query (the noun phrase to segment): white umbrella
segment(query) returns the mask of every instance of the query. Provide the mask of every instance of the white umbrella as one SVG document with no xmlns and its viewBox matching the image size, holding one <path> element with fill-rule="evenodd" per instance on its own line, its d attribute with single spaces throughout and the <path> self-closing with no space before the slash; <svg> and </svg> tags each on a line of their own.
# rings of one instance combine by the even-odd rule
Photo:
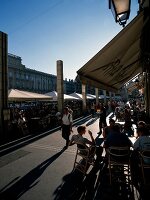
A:
<svg viewBox="0 0 150 200">
<path fill-rule="evenodd" d="M 69 95 L 80 99 L 80 100 L 84 99 L 82 97 L 82 94 L 78 93 L 74 93 L 76 92 L 69 94 Z M 86 95 L 86 98 L 89 99 L 94 99 L 92 96 Z"/>
<path fill-rule="evenodd" d="M 57 92 L 55 91 L 51 91 L 53 92 L 49 92 L 44 95 L 52 96 L 52 100 L 55 101 L 57 101 Z"/>
<path fill-rule="evenodd" d="M 93 98 L 91 99 L 96 99 L 96 95 L 88 94 L 87 95 L 87 96 Z"/>
<path fill-rule="evenodd" d="M 57 92 L 55 91 L 50 92 L 46 93 L 46 95 L 49 95 L 53 97 L 53 101 L 57 101 Z M 71 96 L 71 95 L 64 94 L 64 99 L 66 100 L 70 100 L 68 99 L 73 100 L 79 100 L 79 98 Z"/>
</svg>

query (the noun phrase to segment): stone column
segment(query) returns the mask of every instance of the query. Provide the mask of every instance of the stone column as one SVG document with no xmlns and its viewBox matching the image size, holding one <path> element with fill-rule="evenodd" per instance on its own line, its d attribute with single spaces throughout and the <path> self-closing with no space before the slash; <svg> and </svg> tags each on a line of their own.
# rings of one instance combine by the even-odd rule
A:
<svg viewBox="0 0 150 200">
<path fill-rule="evenodd" d="M 112 97 L 112 93 L 113 92 L 109 91 L 109 96 L 110 100 Z"/>
<path fill-rule="evenodd" d="M 97 88 L 95 88 L 96 101 L 96 105 L 98 105 L 99 101 L 99 89 Z"/>
<path fill-rule="evenodd" d="M 7 125 L 8 121 L 10 118 L 10 110 L 8 108 L 8 67 L 7 63 L 8 51 L 8 45 L 7 34 L 0 32 L 0 140 L 2 140 L 6 138 L 7 136 Z"/>
<path fill-rule="evenodd" d="M 150 42 L 149 38 L 150 32 L 150 17 L 149 19 L 150 8 L 149 1 L 147 0 L 145 1 L 144 14 L 144 23 L 145 23 L 143 27 L 141 36 L 140 40 L 141 54 L 141 59 L 143 68 L 143 72 L 145 72 L 145 90 L 144 94 L 146 110 L 146 114 L 149 122 L 150 118 Z"/>
<path fill-rule="evenodd" d="M 86 85 L 84 84 L 82 84 L 82 91 L 83 105 L 83 111 L 85 114 L 86 110 Z"/>
<path fill-rule="evenodd" d="M 104 102 L 106 105 L 106 90 L 103 90 L 104 98 Z"/>
<path fill-rule="evenodd" d="M 57 62 L 57 95 L 58 107 L 58 111 L 62 113 L 63 108 L 64 104 L 64 89 L 63 74 L 63 61 L 59 60 Z"/>
</svg>

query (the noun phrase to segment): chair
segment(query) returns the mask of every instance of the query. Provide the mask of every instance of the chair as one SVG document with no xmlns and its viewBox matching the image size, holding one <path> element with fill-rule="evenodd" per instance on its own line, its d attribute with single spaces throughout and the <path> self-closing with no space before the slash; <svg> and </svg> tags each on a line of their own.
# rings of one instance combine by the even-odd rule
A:
<svg viewBox="0 0 150 200">
<path fill-rule="evenodd" d="M 87 146 L 80 143 L 75 143 L 77 144 L 77 148 L 75 158 L 73 169 L 74 170 L 78 170 L 84 174 L 85 175 L 87 175 L 88 167 L 89 169 L 90 165 L 94 166 L 95 158 L 94 158 L 96 150 L 95 146 L 87 147 Z"/>
<path fill-rule="evenodd" d="M 112 184 L 112 178 L 113 174 L 115 179 L 116 178 L 118 182 L 124 182 L 129 183 L 131 180 L 130 160 L 130 156 L 131 152 L 130 147 L 121 147 L 111 146 L 106 150 L 106 154 L 108 158 L 108 166 L 109 170 L 110 184 Z"/>
<path fill-rule="evenodd" d="M 142 174 L 143 182 L 145 185 L 146 183 L 146 176 L 148 181 L 148 179 L 147 175 L 150 175 L 150 173 L 146 173 L 146 171 L 149 172 L 150 168 L 150 150 L 141 150 L 143 151 L 139 151 L 140 159 L 140 166 Z M 150 179 L 150 176 L 149 177 Z"/>
</svg>

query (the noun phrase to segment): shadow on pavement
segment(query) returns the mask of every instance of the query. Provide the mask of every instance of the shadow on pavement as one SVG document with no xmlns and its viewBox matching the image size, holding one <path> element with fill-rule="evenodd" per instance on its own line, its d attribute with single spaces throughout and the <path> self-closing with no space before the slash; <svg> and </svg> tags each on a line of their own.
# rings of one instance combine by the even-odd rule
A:
<svg viewBox="0 0 150 200">
<path fill-rule="evenodd" d="M 89 118 L 85 118 L 76 123 L 75 124 L 74 126 L 76 127 L 82 125 L 87 122 L 88 122 L 90 117 Z M 91 119 L 90 118 L 90 120 L 91 120 Z"/>
<path fill-rule="evenodd" d="M 33 187 L 37 184 L 38 184 L 39 180 L 37 180 L 42 174 L 46 168 L 60 156 L 65 150 L 66 149 L 62 149 L 62 150 L 54 155 L 50 158 L 46 160 L 32 170 L 20 179 L 15 183 L 12 186 L 8 187 L 12 182 L 12 181 L 6 186 L 1 190 L 0 195 L 0 199 L 3 200 L 7 200 L 11 199 L 14 200 L 18 199 L 27 191 Z M 18 176 L 16 179 L 17 180 Z"/>
<path fill-rule="evenodd" d="M 130 184 L 126 184 L 128 183 L 126 181 L 120 182 L 118 181 L 111 184 L 109 182 L 109 173 L 108 168 L 105 167 L 103 171 L 101 173 L 99 177 L 99 184 L 95 195 L 94 200 L 100 200 L 98 199 L 105 200 L 148 200 L 149 198 L 149 193 L 146 187 L 142 186 L 141 188 L 135 188 L 134 185 Z"/>
<path fill-rule="evenodd" d="M 149 200 L 147 199 L 149 198 L 148 193 L 141 192 L 144 194 L 143 195 L 139 193 L 141 191 L 136 191 L 136 190 L 133 185 L 130 185 L 125 182 L 116 182 L 112 184 L 110 184 L 109 179 L 109 171 L 106 163 L 104 163 L 98 168 L 92 168 L 88 175 L 84 177 L 82 173 L 78 171 L 77 170 L 63 177 L 62 184 L 58 186 L 53 195 L 54 195 L 54 200 L 140 200 Z"/>
<path fill-rule="evenodd" d="M 62 184 L 58 186 L 54 193 L 55 198 L 53 199 L 56 200 L 90 200 L 94 199 L 95 194 L 98 184 L 97 185 L 98 176 L 100 169 L 101 171 L 100 166 L 96 166 L 98 167 L 93 167 L 87 176 L 85 176 L 80 172 L 77 170 L 74 171 L 67 175 L 63 177 Z"/>
<path fill-rule="evenodd" d="M 56 190 L 54 192 L 54 196 L 55 196 L 54 200 L 70 200 L 68 199 L 72 200 L 72 199 L 76 200 L 73 198 L 76 194 L 79 186 L 83 181 L 84 177 L 82 173 L 76 170 L 75 171 L 70 173 L 63 177 L 62 182 L 62 184 L 58 186 Z"/>
</svg>

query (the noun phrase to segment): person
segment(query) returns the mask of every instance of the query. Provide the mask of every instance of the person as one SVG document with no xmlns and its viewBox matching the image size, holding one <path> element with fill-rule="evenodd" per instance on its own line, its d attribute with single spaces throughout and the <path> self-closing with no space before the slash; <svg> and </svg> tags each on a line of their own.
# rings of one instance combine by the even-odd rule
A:
<svg viewBox="0 0 150 200">
<path fill-rule="evenodd" d="M 150 136 L 148 127 L 143 122 L 142 120 L 141 126 L 138 127 L 137 130 L 138 137 L 135 142 L 133 146 L 133 151 L 131 157 L 131 170 L 133 182 L 135 186 L 137 186 L 138 182 L 142 181 L 140 180 L 142 173 L 141 175 L 141 171 L 139 167 L 140 159 L 140 151 L 146 150 L 150 150 Z M 142 160 L 146 163 L 150 161 L 145 158 Z"/>
<path fill-rule="evenodd" d="M 120 117 L 120 110 L 118 105 L 115 109 L 114 113 L 115 117 L 115 121 L 118 121 L 119 123 Z"/>
<path fill-rule="evenodd" d="M 140 150 L 145 150 L 149 149 L 150 151 L 150 138 L 149 131 L 146 125 L 145 124 L 142 128 L 142 126 L 137 128 L 137 131 L 138 137 L 133 146 L 134 149 L 137 150 L 142 151 Z"/>
<path fill-rule="evenodd" d="M 144 121 L 138 121 L 137 123 L 137 127 L 136 130 L 137 128 L 136 133 L 136 137 L 135 135 L 136 139 L 139 137 L 138 132 L 139 129 L 138 128 L 142 127 L 146 127 L 146 122 Z"/>
<path fill-rule="evenodd" d="M 69 137 L 72 131 L 72 124 L 73 122 L 71 113 L 69 113 L 69 111 L 68 107 L 65 107 L 63 111 L 63 114 L 61 122 L 62 133 L 62 137 L 66 140 L 66 144 L 65 148 L 68 148 L 69 141 Z"/>
<path fill-rule="evenodd" d="M 104 141 L 104 147 L 107 148 L 111 146 L 126 147 L 124 146 L 132 147 L 133 145 L 131 141 L 126 134 L 120 131 L 120 126 L 119 124 L 115 124 L 111 133 L 111 135 L 110 133 Z"/>
<path fill-rule="evenodd" d="M 94 118 L 95 112 L 95 104 L 93 102 L 91 105 L 91 113 L 93 118 Z"/>
<path fill-rule="evenodd" d="M 104 103 L 100 103 L 100 108 L 99 121 L 99 131 L 100 135 L 102 132 L 102 128 L 106 127 L 107 126 L 106 117 L 106 109 L 104 105 L 102 104 Z"/>
<path fill-rule="evenodd" d="M 124 131 L 127 135 L 128 133 L 129 138 L 130 137 L 134 135 L 134 132 L 132 128 L 131 113 L 131 112 L 130 108 L 127 104 L 124 111 L 124 121 L 125 119 L 124 127 Z"/>
<path fill-rule="evenodd" d="M 146 122 L 144 121 L 138 121 L 137 123 L 137 127 L 145 127 L 146 126 Z"/>
<path fill-rule="evenodd" d="M 69 113 L 73 116 L 73 111 L 70 106 L 70 105 L 65 106 L 69 108 L 68 109 Z"/>
<path fill-rule="evenodd" d="M 99 101 L 96 107 L 96 112 L 99 119 L 100 113 L 100 104 Z"/>
<path fill-rule="evenodd" d="M 115 147 L 116 149 L 112 149 L 111 152 L 115 154 L 117 153 L 117 147 L 119 150 L 119 147 L 129 147 L 129 148 L 133 146 L 132 142 L 131 141 L 125 133 L 121 132 L 120 124 L 115 124 L 111 133 L 107 137 L 104 141 L 104 143 L 103 148 L 104 146 L 106 154 L 105 157 L 105 162 L 107 167 L 108 164 L 110 149 L 108 148 Z M 123 155 L 121 158 L 121 156 L 119 158 L 118 156 L 118 161 L 124 159 Z M 127 151 L 122 151 L 123 154 Z M 129 155 L 127 155 L 127 158 L 129 158 Z M 121 154 L 121 152 L 119 153 Z"/>
<path fill-rule="evenodd" d="M 78 134 L 76 134 L 72 135 L 72 137 L 69 143 L 69 146 L 76 144 L 78 145 L 79 143 L 84 146 L 91 149 L 89 150 L 91 151 L 90 154 L 93 155 L 94 150 L 96 155 L 96 159 L 95 163 L 97 164 L 102 161 L 102 155 L 101 157 L 103 150 L 104 149 L 100 146 L 101 147 L 96 147 L 96 145 L 95 140 L 91 131 L 89 129 L 88 132 L 90 136 L 91 140 L 90 140 L 85 137 L 82 136 L 85 135 L 86 131 L 86 126 L 82 126 L 84 125 L 77 127 L 77 130 Z"/>
<path fill-rule="evenodd" d="M 111 135 L 111 133 L 113 130 L 113 128 L 115 124 L 115 120 L 111 118 L 109 120 L 109 126 L 106 126 L 103 130 L 103 136 L 105 140 L 110 133 Z"/>
<path fill-rule="evenodd" d="M 74 134 L 71 139 L 69 143 L 70 146 L 77 143 L 80 143 L 87 147 L 95 145 L 95 141 L 93 137 L 92 133 L 89 129 L 88 132 L 90 136 L 91 140 L 91 141 L 88 139 L 82 136 L 86 133 L 86 127 L 84 126 L 79 126 L 77 129 L 78 134 L 76 135 Z"/>
<path fill-rule="evenodd" d="M 61 112 L 57 111 L 57 113 L 55 114 L 57 121 L 57 125 L 61 125 L 61 121 L 62 115 L 61 117 Z"/>
</svg>

